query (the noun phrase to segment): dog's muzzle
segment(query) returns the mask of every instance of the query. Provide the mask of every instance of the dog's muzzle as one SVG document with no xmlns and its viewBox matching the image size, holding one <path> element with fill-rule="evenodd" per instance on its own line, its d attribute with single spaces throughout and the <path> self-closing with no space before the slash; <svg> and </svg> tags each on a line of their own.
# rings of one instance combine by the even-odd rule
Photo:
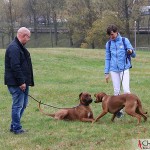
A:
<svg viewBox="0 0 150 150">
<path fill-rule="evenodd" d="M 84 103 L 87 107 L 90 103 L 92 103 L 93 100 L 91 99 L 86 99 L 85 101 L 84 99 Z"/>
</svg>

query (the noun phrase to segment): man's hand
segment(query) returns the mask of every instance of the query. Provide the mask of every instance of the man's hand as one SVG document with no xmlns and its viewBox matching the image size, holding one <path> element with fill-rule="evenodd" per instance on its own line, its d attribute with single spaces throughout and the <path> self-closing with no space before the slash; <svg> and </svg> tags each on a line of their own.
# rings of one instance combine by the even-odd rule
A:
<svg viewBox="0 0 150 150">
<path fill-rule="evenodd" d="M 109 80 L 109 74 L 105 74 L 105 79 L 107 84 Z"/>
<path fill-rule="evenodd" d="M 20 86 L 19 86 L 22 91 L 25 91 L 26 87 L 26 84 L 25 83 L 23 84 Z"/>
</svg>

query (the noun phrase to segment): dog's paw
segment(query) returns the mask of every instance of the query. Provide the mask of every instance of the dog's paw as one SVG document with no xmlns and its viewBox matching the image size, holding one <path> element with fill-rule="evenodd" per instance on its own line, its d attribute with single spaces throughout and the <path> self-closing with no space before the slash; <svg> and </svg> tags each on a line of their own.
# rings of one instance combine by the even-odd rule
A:
<svg viewBox="0 0 150 150">
<path fill-rule="evenodd" d="M 93 120 L 92 123 L 92 125 L 97 121 L 95 120 Z"/>
</svg>

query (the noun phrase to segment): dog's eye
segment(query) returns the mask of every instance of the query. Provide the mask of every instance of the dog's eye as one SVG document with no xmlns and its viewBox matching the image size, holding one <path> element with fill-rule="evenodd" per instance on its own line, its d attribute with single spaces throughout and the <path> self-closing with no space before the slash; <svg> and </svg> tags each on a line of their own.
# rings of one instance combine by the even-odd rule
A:
<svg viewBox="0 0 150 150">
<path fill-rule="evenodd" d="M 91 95 L 85 95 L 86 98 L 91 97 Z"/>
</svg>

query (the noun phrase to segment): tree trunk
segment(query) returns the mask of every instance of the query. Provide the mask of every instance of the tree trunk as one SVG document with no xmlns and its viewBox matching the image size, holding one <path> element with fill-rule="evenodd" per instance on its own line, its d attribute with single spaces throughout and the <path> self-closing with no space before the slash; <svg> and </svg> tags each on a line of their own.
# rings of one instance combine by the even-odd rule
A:
<svg viewBox="0 0 150 150">
<path fill-rule="evenodd" d="M 2 41 L 2 48 L 4 48 L 4 36 L 2 32 L 2 39 L 1 37 Z"/>
<path fill-rule="evenodd" d="M 130 39 L 130 33 L 129 20 L 129 12 L 128 8 L 129 10 L 128 4 L 128 0 L 125 0 L 125 25 L 127 37 Z"/>
<path fill-rule="evenodd" d="M 87 5 L 88 11 L 88 20 L 89 28 L 93 27 L 92 26 L 93 21 L 94 23 L 94 18 L 95 17 L 91 16 L 95 14 L 92 14 L 92 9 L 90 4 L 90 0 L 86 0 L 88 1 L 85 1 Z M 95 48 L 94 41 L 91 43 L 92 49 L 94 49 Z"/>
<path fill-rule="evenodd" d="M 56 14 L 57 13 L 53 12 L 53 19 L 54 31 L 55 43 L 56 47 L 58 43 L 58 39 L 57 26 L 57 19 Z"/>
<path fill-rule="evenodd" d="M 36 14 L 34 12 L 34 44 L 36 48 L 38 45 L 37 41 L 38 37 L 37 32 L 37 25 Z"/>
<path fill-rule="evenodd" d="M 9 9 L 9 15 L 10 19 L 9 17 L 10 21 L 10 32 L 11 36 L 10 34 L 12 41 L 14 38 L 14 27 L 13 22 L 12 9 L 12 0 L 9 0 L 9 7 L 8 5 Z"/>
</svg>

